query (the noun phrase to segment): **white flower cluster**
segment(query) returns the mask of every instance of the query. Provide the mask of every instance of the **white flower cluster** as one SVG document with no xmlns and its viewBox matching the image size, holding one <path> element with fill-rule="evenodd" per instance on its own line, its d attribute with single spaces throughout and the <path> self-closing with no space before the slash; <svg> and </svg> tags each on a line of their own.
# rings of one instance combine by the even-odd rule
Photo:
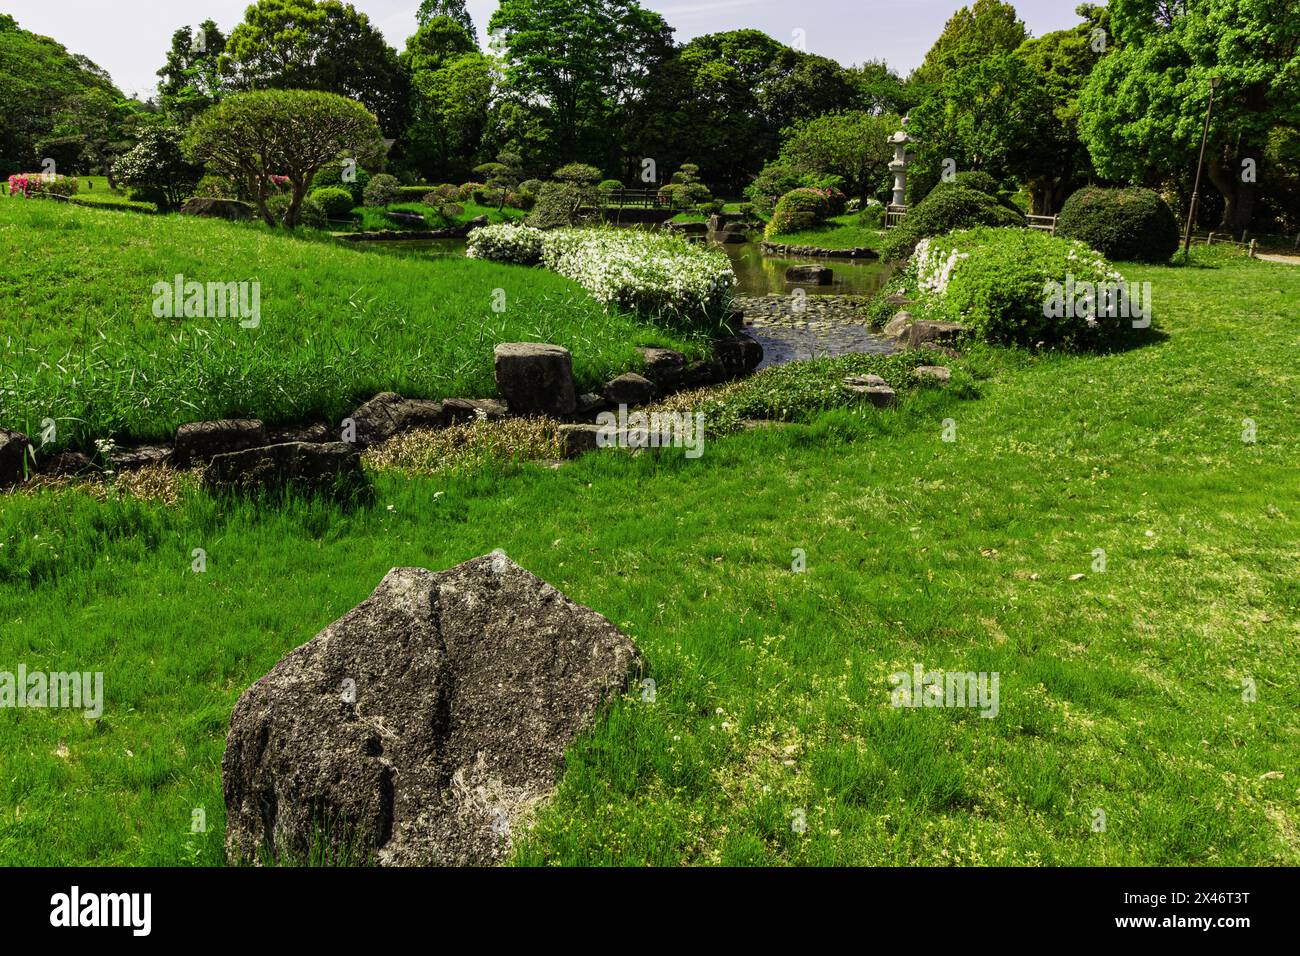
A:
<svg viewBox="0 0 1300 956">
<path fill-rule="evenodd" d="M 579 283 L 602 304 L 653 315 L 688 318 L 719 309 L 736 280 L 728 258 L 694 245 L 680 237 L 634 229 L 592 228 L 558 230 L 544 235 L 542 261 L 550 269 Z"/>
<path fill-rule="evenodd" d="M 1113 281 L 1122 282 L 1125 278 L 1100 253 L 1078 240 L 1070 240 L 1070 248 L 1066 258 L 1072 263 L 1094 271 Z"/>
<path fill-rule="evenodd" d="M 951 251 L 940 248 L 929 239 L 923 239 L 917 244 L 914 254 L 918 283 L 921 291 L 936 294 L 941 296 L 945 294 L 954 271 L 961 260 L 970 258 L 969 253 L 959 253 L 954 247 Z"/>
<path fill-rule="evenodd" d="M 467 240 L 467 257 L 472 258 L 525 265 L 534 265 L 541 261 L 544 235 L 542 231 L 525 225 L 499 224 L 480 227 L 470 233 Z"/>
</svg>

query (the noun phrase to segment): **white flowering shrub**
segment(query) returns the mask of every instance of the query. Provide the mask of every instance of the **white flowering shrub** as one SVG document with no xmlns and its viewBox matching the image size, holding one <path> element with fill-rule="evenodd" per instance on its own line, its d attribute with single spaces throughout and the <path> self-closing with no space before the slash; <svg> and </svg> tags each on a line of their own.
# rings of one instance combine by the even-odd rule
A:
<svg viewBox="0 0 1300 956">
<path fill-rule="evenodd" d="M 501 224 L 480 227 L 471 231 L 467 239 L 467 257 L 491 261 L 524 265 L 536 265 L 541 261 L 544 235 L 543 231 L 524 225 Z"/>
<path fill-rule="evenodd" d="M 920 316 L 961 322 L 971 334 L 990 341 L 1029 344 L 1043 343 L 1079 346 L 1105 339 L 1125 325 L 1133 308 L 1150 307 L 1149 296 L 1125 279 L 1102 255 L 1082 243 L 1019 227 L 977 227 L 919 241 L 899 287 L 912 287 L 919 305 L 911 311 Z"/>
<path fill-rule="evenodd" d="M 711 252 L 678 236 L 634 229 L 582 228 L 558 230 L 544 234 L 542 261 L 550 269 L 579 283 L 600 303 L 662 319 L 692 324 L 721 315 L 736 279 L 727 256 Z"/>
</svg>

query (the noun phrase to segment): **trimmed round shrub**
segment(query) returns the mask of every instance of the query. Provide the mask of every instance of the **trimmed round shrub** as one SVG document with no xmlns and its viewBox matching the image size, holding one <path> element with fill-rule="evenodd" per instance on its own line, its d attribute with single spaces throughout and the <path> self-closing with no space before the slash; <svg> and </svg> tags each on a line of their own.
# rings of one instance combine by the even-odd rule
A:
<svg viewBox="0 0 1300 956">
<path fill-rule="evenodd" d="M 606 192 L 617 190 L 621 190 L 625 188 L 621 182 L 615 179 L 608 179 L 600 182 L 599 187 L 600 190 Z"/>
<path fill-rule="evenodd" d="M 364 190 L 371 180 L 372 175 L 358 166 L 349 168 L 354 176 L 351 182 L 345 182 L 343 176 L 345 169 L 341 163 L 333 163 L 317 171 L 311 182 L 312 191 L 330 187 L 339 187 L 348 190 L 353 198 L 352 208 L 364 204 Z"/>
<path fill-rule="evenodd" d="M 993 176 L 983 171 L 977 170 L 958 171 L 951 182 L 940 181 L 934 188 L 954 185 L 963 187 L 983 193 L 994 198 L 999 198 L 1000 188 Z"/>
<path fill-rule="evenodd" d="M 767 238 L 808 230 L 825 221 L 831 215 L 831 206 L 826 191 L 812 188 L 799 188 L 786 193 L 779 201 L 766 228 Z"/>
<path fill-rule="evenodd" d="M 1167 203 L 1154 191 L 1143 188 L 1110 189 L 1087 187 L 1071 195 L 1062 208 L 1058 221 L 1057 235 L 1077 239 L 1111 259 L 1159 263 L 1167 261 L 1177 249 L 1179 242 L 1177 222 Z"/>
<path fill-rule="evenodd" d="M 424 204 L 435 208 L 450 203 L 459 201 L 459 187 L 449 184 L 442 184 L 436 186 L 424 195 L 421 200 Z"/>
<path fill-rule="evenodd" d="M 364 204 L 368 207 L 385 207 L 399 200 L 400 194 L 400 183 L 395 177 L 387 174 L 380 174 L 373 177 L 364 189 L 363 198 Z"/>
<path fill-rule="evenodd" d="M 920 317 L 960 321 L 973 336 L 993 342 L 1032 345 L 1039 343 L 1077 347 L 1098 344 L 1120 332 L 1140 302 L 1131 300 L 1126 318 L 1122 296 L 1134 290 L 1105 258 L 1082 243 L 1023 228 L 979 227 L 921 240 L 906 270 L 911 275 L 903 283 L 914 283 L 918 302 L 913 311 Z"/>
<path fill-rule="evenodd" d="M 470 202 L 474 200 L 475 192 L 485 188 L 485 184 L 472 182 L 468 182 L 459 186 L 457 200 L 461 202 Z"/>
<path fill-rule="evenodd" d="M 888 259 L 904 259 L 911 255 L 920 239 L 942 235 L 952 230 L 984 225 L 989 226 L 1025 226 L 1024 216 L 1007 208 L 989 195 L 954 183 L 938 186 L 925 199 L 909 210 L 903 221 L 889 233 L 881 252 Z"/>
<path fill-rule="evenodd" d="M 327 217 L 331 219 L 343 219 L 348 217 L 355 205 L 351 192 L 340 186 L 317 188 L 310 193 L 310 197 L 322 207 Z"/>
</svg>

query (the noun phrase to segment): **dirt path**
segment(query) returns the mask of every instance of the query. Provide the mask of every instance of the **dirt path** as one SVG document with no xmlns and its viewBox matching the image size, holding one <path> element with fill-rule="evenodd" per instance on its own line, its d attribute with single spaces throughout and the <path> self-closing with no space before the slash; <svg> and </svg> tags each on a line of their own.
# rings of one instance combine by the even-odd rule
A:
<svg viewBox="0 0 1300 956">
<path fill-rule="evenodd" d="M 1255 258 L 1265 261 L 1294 265 L 1300 265 L 1300 255 L 1286 255 L 1257 253 Z"/>
</svg>

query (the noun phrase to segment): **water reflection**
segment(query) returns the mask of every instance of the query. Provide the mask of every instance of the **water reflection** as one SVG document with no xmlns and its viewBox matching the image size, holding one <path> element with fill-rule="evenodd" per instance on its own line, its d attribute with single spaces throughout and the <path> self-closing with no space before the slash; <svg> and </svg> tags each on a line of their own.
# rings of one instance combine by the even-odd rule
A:
<svg viewBox="0 0 1300 956">
<path fill-rule="evenodd" d="M 804 258 L 781 258 L 765 256 L 757 243 L 714 245 L 711 247 L 725 252 L 731 260 L 738 282 L 736 292 L 741 295 L 760 296 L 772 293 L 789 293 L 796 287 L 805 289 L 808 295 L 870 295 L 880 291 L 888 277 L 891 267 L 878 260 L 867 260 Z M 834 279 L 831 285 L 820 286 L 788 283 L 785 279 L 786 269 L 791 265 L 823 264 L 834 271 Z"/>
</svg>

